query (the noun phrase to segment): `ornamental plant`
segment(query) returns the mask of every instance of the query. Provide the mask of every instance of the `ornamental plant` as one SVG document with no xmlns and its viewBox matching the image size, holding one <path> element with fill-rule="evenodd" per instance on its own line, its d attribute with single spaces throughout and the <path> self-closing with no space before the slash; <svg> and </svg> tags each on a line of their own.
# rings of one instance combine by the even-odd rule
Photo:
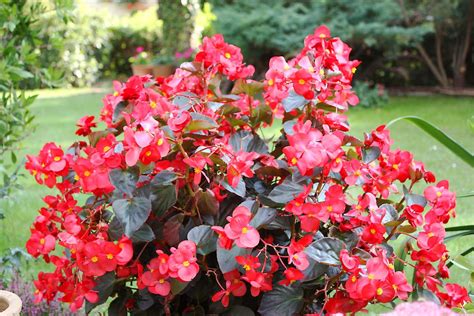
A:
<svg viewBox="0 0 474 316">
<path fill-rule="evenodd" d="M 65 149 L 48 142 L 37 156 L 28 156 L 26 167 L 39 183 L 58 190 L 56 195 L 46 196 L 26 246 L 30 254 L 51 264 L 51 272 L 41 272 L 35 282 L 37 301 L 58 298 L 76 311 L 85 303 L 87 312 L 111 297 L 110 314 L 151 312 L 156 314 L 225 313 L 230 315 L 251 314 L 273 315 L 353 313 L 362 310 L 369 304 L 386 303 L 430 294 L 447 307 L 460 307 L 470 300 L 466 288 L 443 281 L 449 276 L 444 226 L 455 213 L 455 194 L 451 192 L 447 181 L 440 181 L 407 151 L 392 150 L 389 132 L 383 125 L 359 139 L 349 134 L 349 126 L 344 112 L 359 101 L 351 88 L 352 77 L 360 62 L 348 59 L 351 49 L 322 26 L 306 37 L 302 51 L 294 58 L 272 57 L 263 82 L 250 80 L 255 68 L 245 64 L 239 48 L 226 43 L 221 35 L 205 38 L 193 61 L 182 65 L 168 78 L 132 77 L 125 83 L 114 82 L 115 93 L 104 96 L 100 119 L 108 128 L 97 130 L 93 115 L 79 119 L 77 134 L 88 138 Z M 267 129 L 282 122 L 280 133 L 275 138 L 266 138 Z M 230 94 L 220 90 L 224 82 L 234 84 Z M 394 248 L 400 238 L 403 246 Z"/>
</svg>

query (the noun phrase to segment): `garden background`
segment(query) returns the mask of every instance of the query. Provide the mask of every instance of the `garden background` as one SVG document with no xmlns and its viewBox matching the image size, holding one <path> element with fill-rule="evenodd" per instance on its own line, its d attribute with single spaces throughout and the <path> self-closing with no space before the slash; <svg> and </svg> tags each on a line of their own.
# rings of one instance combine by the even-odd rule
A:
<svg viewBox="0 0 474 316">
<path fill-rule="evenodd" d="M 353 134 L 362 138 L 362 133 L 401 116 L 418 116 L 435 125 L 470 152 L 474 152 L 474 3 L 469 0 L 432 0 L 410 1 L 396 0 L 338 1 L 312 0 L 251 0 L 71 1 L 12 1 L 0 1 L 0 92 L 4 94 L 0 106 L 0 144 L 1 148 L 0 211 L 0 283 L 7 283 L 10 268 L 21 266 L 20 276 L 27 283 L 42 267 L 27 257 L 22 250 L 29 234 L 29 227 L 43 203 L 41 197 L 54 192 L 38 186 L 22 167 L 25 154 L 36 154 L 45 142 L 53 141 L 65 148 L 75 140 L 75 121 L 84 115 L 99 114 L 102 96 L 112 89 L 111 79 L 124 80 L 132 74 L 132 64 L 177 64 L 187 58 L 186 52 L 198 47 L 201 37 L 221 32 L 228 42 L 242 47 L 246 62 L 256 66 L 256 78 L 262 78 L 270 57 L 276 55 L 290 56 L 302 46 L 304 37 L 318 25 L 325 24 L 353 48 L 352 58 L 363 61 L 354 79 L 361 104 L 347 112 Z M 400 121 L 393 125 L 392 134 L 396 147 L 410 151 L 441 179 L 449 179 L 453 190 L 460 196 L 474 194 L 473 167 L 416 126 Z M 474 241 L 472 233 L 448 242 L 452 258 L 458 259 L 453 266 L 453 280 L 473 290 L 474 253 L 459 257 Z M 449 225 L 474 225 L 473 198 L 458 199 L 457 216 Z M 264 133 L 279 133 L 277 128 Z"/>
</svg>

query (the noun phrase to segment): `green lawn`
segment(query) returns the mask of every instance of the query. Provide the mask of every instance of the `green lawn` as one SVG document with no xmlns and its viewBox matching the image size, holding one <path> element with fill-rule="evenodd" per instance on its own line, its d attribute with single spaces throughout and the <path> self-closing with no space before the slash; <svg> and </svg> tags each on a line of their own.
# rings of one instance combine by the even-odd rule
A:
<svg viewBox="0 0 474 316">
<path fill-rule="evenodd" d="M 434 96 L 435 97 L 393 97 L 383 108 L 371 109 L 354 108 L 349 111 L 349 118 L 354 136 L 362 137 L 364 131 L 368 131 L 397 117 L 405 115 L 416 115 L 428 120 L 442 129 L 472 152 L 474 152 L 474 132 L 469 128 L 468 119 L 474 116 L 474 98 L 458 98 Z M 36 115 L 37 130 L 29 136 L 18 155 L 36 154 L 45 142 L 53 141 L 65 148 L 77 138 L 74 134 L 76 119 L 89 113 L 98 116 L 104 91 L 77 89 L 54 91 L 40 91 L 40 96 L 31 109 Z M 417 159 L 425 162 L 427 168 L 434 171 L 439 179 L 449 178 L 453 188 L 459 194 L 473 193 L 474 188 L 473 169 L 416 127 L 407 122 L 399 122 L 391 128 L 395 147 L 412 151 Z M 7 209 L 6 219 L 0 221 L 0 252 L 9 247 L 22 247 L 27 239 L 29 227 L 37 213 L 37 209 L 43 205 L 41 198 L 46 194 L 55 194 L 55 192 L 37 185 L 32 178 L 25 173 L 26 177 L 21 180 L 25 190 L 18 193 L 13 202 L 0 201 L 0 206 Z M 474 213 L 471 206 L 474 199 L 459 199 L 458 204 L 458 217 L 449 224 L 474 224 Z M 474 237 L 448 243 L 453 255 L 474 242 Z M 456 279 L 464 278 L 463 274 L 455 268 Z"/>
</svg>

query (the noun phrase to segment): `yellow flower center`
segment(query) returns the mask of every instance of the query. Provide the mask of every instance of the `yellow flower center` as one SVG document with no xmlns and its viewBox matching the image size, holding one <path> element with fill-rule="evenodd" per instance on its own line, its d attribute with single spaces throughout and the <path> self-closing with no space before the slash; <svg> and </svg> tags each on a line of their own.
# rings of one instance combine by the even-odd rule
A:
<svg viewBox="0 0 474 316">
<path fill-rule="evenodd" d="M 106 258 L 110 260 L 113 259 L 113 255 L 110 253 L 109 254 L 108 253 L 106 257 L 108 257 Z"/>
<path fill-rule="evenodd" d="M 358 171 L 354 171 L 356 172 L 354 173 L 356 176 L 360 176 L 361 175 L 361 171 L 360 170 L 356 170 Z"/>
<path fill-rule="evenodd" d="M 284 70 L 289 70 L 290 68 L 291 67 L 287 64 L 285 64 L 284 68 L 283 66 Z"/>
<path fill-rule="evenodd" d="M 79 180 L 79 176 L 77 174 L 74 176 L 74 180 L 77 180 L 75 181 Z"/>
<path fill-rule="evenodd" d="M 324 75 L 324 69 L 321 68 L 319 72 L 319 73 L 321 76 Z"/>
<path fill-rule="evenodd" d="M 116 90 L 113 94 L 114 96 L 118 96 L 119 94 Z"/>
<path fill-rule="evenodd" d="M 184 267 L 189 267 L 190 263 L 189 261 L 184 261 L 183 264 Z"/>
<path fill-rule="evenodd" d="M 242 230 L 242 234 L 246 234 L 248 232 L 248 228 L 247 227 L 243 227 Z"/>
<path fill-rule="evenodd" d="M 311 65 L 308 69 L 309 72 L 314 73 L 314 69 Z"/>
<path fill-rule="evenodd" d="M 203 171 L 199 168 L 194 168 L 194 172 L 197 173 L 197 174 L 202 172 Z"/>
<path fill-rule="evenodd" d="M 394 269 L 394 265 L 390 263 L 388 265 L 389 269 L 393 270 Z"/>
<path fill-rule="evenodd" d="M 156 108 L 157 105 L 156 102 L 152 101 L 150 102 L 150 106 L 152 109 Z"/>
<path fill-rule="evenodd" d="M 91 258 L 91 261 L 94 263 L 98 262 L 98 258 L 99 257 L 95 256 Z"/>
<path fill-rule="evenodd" d="M 164 143 L 163 139 L 161 138 L 157 141 L 157 145 L 160 146 Z"/>
<path fill-rule="evenodd" d="M 354 283 L 357 281 L 357 277 L 355 275 L 351 277 L 351 281 Z"/>
<path fill-rule="evenodd" d="M 355 73 L 357 69 L 355 68 L 357 67 L 352 67 L 351 72 L 352 70 L 353 75 Z"/>
<path fill-rule="evenodd" d="M 436 193 L 437 197 L 441 197 L 442 193 L 439 191 Z"/>
<path fill-rule="evenodd" d="M 164 279 L 160 279 L 159 282 L 161 284 L 162 284 L 166 281 Z"/>
<path fill-rule="evenodd" d="M 152 152 L 151 154 L 151 151 L 148 151 L 144 154 L 148 157 L 151 156 Z"/>
<path fill-rule="evenodd" d="M 368 279 L 373 280 L 375 277 L 371 272 L 368 276 Z"/>
<path fill-rule="evenodd" d="M 300 259 L 299 258 L 299 256 L 297 255 L 293 255 L 293 259 L 296 260 Z"/>
<path fill-rule="evenodd" d="M 45 243 L 45 239 L 43 238 L 41 238 L 39 242 L 40 242 L 41 245 L 44 245 Z"/>
<path fill-rule="evenodd" d="M 328 212 L 332 212 L 333 211 L 333 207 L 332 206 L 328 206 L 327 209 Z"/>
<path fill-rule="evenodd" d="M 105 153 L 107 152 L 112 148 L 110 146 L 106 146 L 103 148 L 103 152 Z"/>
<path fill-rule="evenodd" d="M 252 268 L 247 264 L 246 264 L 242 267 L 247 271 L 248 271 Z"/>
<path fill-rule="evenodd" d="M 91 175 L 90 171 L 86 170 L 85 172 L 84 170 L 84 175 L 85 177 L 89 177 Z"/>
<path fill-rule="evenodd" d="M 376 232 L 376 231 L 373 227 L 371 230 L 370 228 L 370 233 L 373 234 L 377 233 Z"/>
<path fill-rule="evenodd" d="M 382 288 L 378 288 L 377 291 L 377 295 L 379 295 L 379 296 L 383 294 L 383 289 Z"/>
<path fill-rule="evenodd" d="M 231 54 L 228 52 L 227 52 L 224 54 L 225 58 L 230 59 L 231 58 Z"/>
<path fill-rule="evenodd" d="M 271 78 L 269 81 L 268 79 L 268 85 L 271 86 L 275 83 L 274 82 Z"/>
<path fill-rule="evenodd" d="M 322 39 L 326 38 L 326 35 L 325 34 L 321 34 L 318 36 Z"/>
<path fill-rule="evenodd" d="M 398 164 L 394 164 L 392 167 L 394 168 L 392 169 L 398 170 L 399 168 Z"/>
<path fill-rule="evenodd" d="M 55 156 L 54 158 L 54 162 L 55 161 L 57 162 L 61 160 L 61 157 L 59 156 Z"/>
<path fill-rule="evenodd" d="M 298 82 L 300 85 L 303 85 L 307 82 L 303 79 L 299 79 Z"/>
<path fill-rule="evenodd" d="M 429 238 L 430 237 L 433 237 L 434 235 L 435 234 L 431 232 L 427 234 Z"/>
<path fill-rule="evenodd" d="M 291 159 L 291 164 L 295 165 L 297 163 L 297 159 L 298 158 L 294 157 Z"/>
</svg>

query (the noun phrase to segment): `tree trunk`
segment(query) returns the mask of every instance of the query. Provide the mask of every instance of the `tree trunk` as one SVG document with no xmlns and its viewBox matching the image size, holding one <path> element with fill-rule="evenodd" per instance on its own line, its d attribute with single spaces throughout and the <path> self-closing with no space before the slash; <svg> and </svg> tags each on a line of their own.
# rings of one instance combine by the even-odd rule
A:
<svg viewBox="0 0 474 316">
<path fill-rule="evenodd" d="M 460 40 L 458 48 L 453 55 L 453 84 L 455 88 L 463 88 L 465 84 L 466 68 L 466 59 L 469 51 L 471 47 L 471 36 L 472 26 L 474 15 L 474 0 L 469 0 L 469 7 L 466 20 L 466 30 L 464 40 Z"/>
</svg>

